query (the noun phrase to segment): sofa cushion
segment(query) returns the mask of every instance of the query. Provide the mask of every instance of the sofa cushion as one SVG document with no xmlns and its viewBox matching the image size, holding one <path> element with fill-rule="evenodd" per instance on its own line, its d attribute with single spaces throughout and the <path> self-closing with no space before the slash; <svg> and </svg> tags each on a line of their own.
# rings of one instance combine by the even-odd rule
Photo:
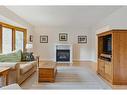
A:
<svg viewBox="0 0 127 95">
<path fill-rule="evenodd" d="M 29 61 L 31 62 L 26 62 L 28 63 L 33 65 L 33 66 L 37 65 L 37 61 Z"/>
<path fill-rule="evenodd" d="M 0 54 L 0 62 L 17 62 L 21 61 L 22 51 L 20 49 L 19 51 L 15 51 L 11 53 L 5 54 Z"/>
<path fill-rule="evenodd" d="M 28 63 L 23 63 L 25 64 L 20 64 L 20 68 L 21 74 L 23 74 L 30 70 L 33 66 L 32 64 Z"/>
</svg>

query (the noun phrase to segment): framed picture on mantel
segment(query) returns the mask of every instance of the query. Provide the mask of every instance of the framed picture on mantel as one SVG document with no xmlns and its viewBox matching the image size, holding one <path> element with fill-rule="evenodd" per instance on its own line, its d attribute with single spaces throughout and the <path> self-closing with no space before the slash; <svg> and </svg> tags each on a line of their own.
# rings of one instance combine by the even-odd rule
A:
<svg viewBox="0 0 127 95">
<path fill-rule="evenodd" d="M 79 43 L 83 44 L 81 43 L 87 43 L 87 36 L 83 36 L 85 35 L 81 36 L 78 36 L 78 43 L 81 44 Z"/>
<path fill-rule="evenodd" d="M 60 33 L 59 36 L 59 41 L 67 41 L 68 39 L 68 34 L 66 33 Z"/>
</svg>

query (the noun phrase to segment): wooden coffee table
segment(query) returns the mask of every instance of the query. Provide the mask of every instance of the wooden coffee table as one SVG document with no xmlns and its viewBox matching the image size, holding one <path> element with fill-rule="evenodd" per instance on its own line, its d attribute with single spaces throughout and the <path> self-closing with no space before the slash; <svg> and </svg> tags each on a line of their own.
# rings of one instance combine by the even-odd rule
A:
<svg viewBox="0 0 127 95">
<path fill-rule="evenodd" d="M 4 82 L 7 86 L 8 84 L 8 76 L 10 68 L 11 67 L 0 67 L 0 77 L 1 75 L 4 79 Z"/>
<path fill-rule="evenodd" d="M 54 82 L 55 81 L 55 77 L 57 72 L 57 67 L 55 62 L 41 62 L 39 63 L 38 76 L 38 81 L 41 82 Z"/>
</svg>

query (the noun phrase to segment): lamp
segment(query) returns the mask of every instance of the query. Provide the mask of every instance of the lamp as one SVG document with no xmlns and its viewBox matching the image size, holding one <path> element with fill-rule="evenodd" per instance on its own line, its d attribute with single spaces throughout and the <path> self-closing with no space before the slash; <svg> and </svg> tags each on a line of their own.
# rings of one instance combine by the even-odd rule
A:
<svg viewBox="0 0 127 95">
<path fill-rule="evenodd" d="M 26 49 L 29 53 L 33 47 L 33 44 L 29 43 L 27 44 L 26 45 Z"/>
</svg>

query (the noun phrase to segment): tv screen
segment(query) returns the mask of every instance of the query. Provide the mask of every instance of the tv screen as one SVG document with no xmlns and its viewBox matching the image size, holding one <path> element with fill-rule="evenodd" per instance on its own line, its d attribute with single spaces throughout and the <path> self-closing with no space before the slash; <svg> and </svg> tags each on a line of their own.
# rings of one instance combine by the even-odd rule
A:
<svg viewBox="0 0 127 95">
<path fill-rule="evenodd" d="M 103 52 L 107 54 L 111 54 L 112 48 L 112 43 L 111 45 L 112 39 L 111 35 L 107 35 L 109 36 L 105 36 L 103 39 Z"/>
</svg>

